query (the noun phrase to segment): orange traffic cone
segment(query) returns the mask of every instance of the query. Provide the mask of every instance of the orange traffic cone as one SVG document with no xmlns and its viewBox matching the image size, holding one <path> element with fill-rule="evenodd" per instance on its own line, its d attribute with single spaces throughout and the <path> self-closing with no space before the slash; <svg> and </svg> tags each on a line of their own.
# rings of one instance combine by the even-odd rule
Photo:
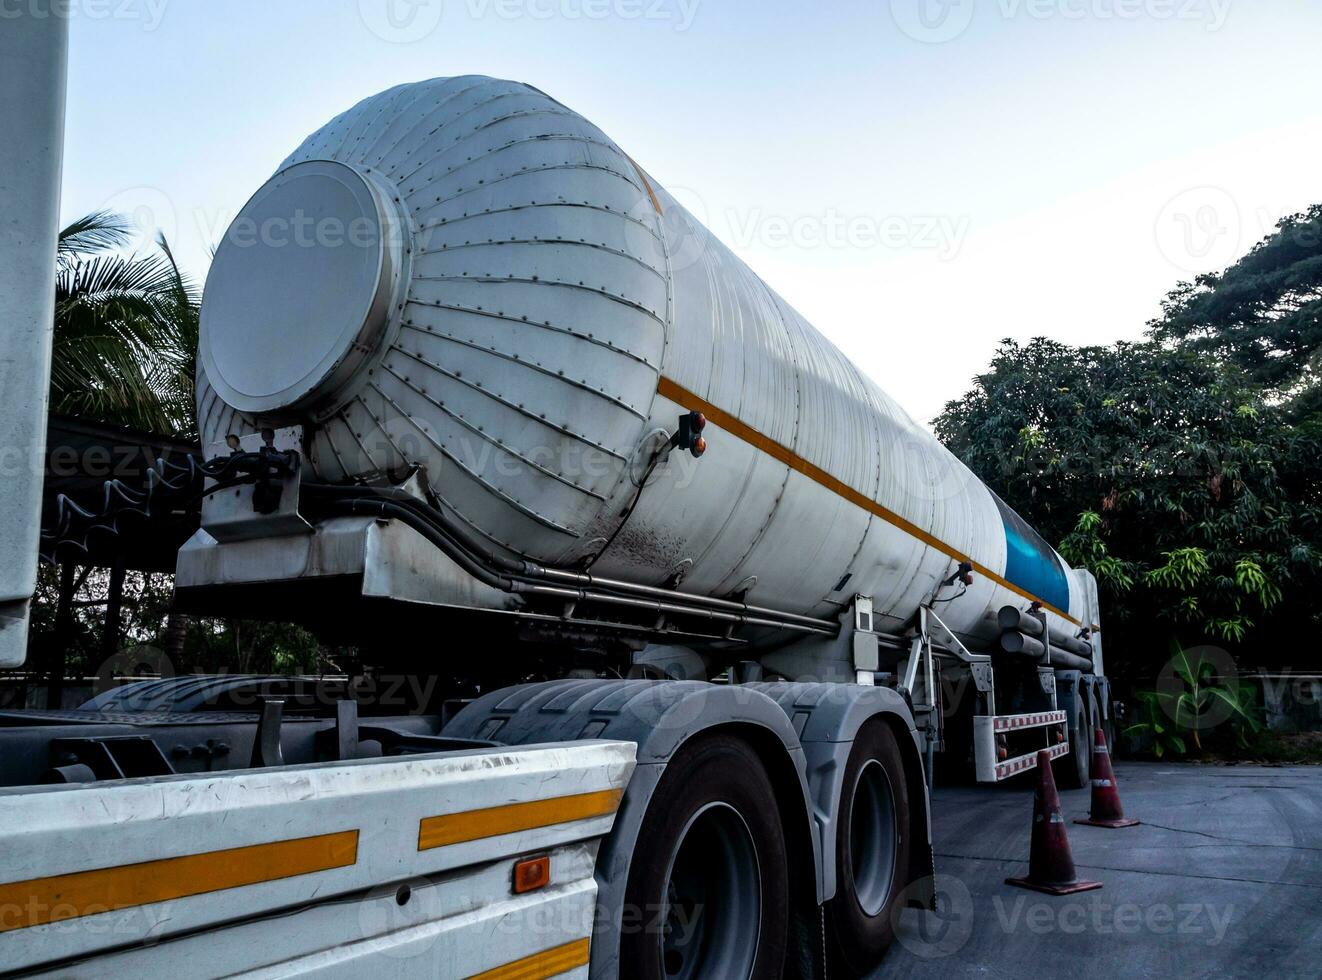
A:
<svg viewBox="0 0 1322 980">
<path fill-rule="evenodd" d="M 1119 828 L 1138 825 L 1140 820 L 1125 818 L 1114 773 L 1109 758 L 1109 751 L 1103 730 L 1099 728 L 1095 730 L 1094 744 L 1090 764 L 1091 786 L 1091 801 L 1089 818 L 1076 819 L 1075 823 L 1112 828 Z"/>
<path fill-rule="evenodd" d="M 1059 799 L 1051 769 L 1051 754 L 1043 749 L 1037 755 L 1038 784 L 1035 792 L 1030 851 L 1029 872 L 1027 877 L 1006 878 L 1006 883 L 1054 895 L 1066 895 L 1103 887 L 1099 881 L 1079 881 L 1072 858 Z"/>
</svg>

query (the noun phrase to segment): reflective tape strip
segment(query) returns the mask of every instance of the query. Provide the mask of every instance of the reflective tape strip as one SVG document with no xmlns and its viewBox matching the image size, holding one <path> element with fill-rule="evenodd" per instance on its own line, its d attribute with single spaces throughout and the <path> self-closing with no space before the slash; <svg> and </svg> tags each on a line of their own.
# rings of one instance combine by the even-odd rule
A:
<svg viewBox="0 0 1322 980">
<path fill-rule="evenodd" d="M 0 932 L 282 879 L 356 864 L 359 830 L 349 831 L 214 851 L 29 880 L 0 885 Z"/>
<path fill-rule="evenodd" d="M 998 780 L 1018 773 L 1022 771 L 1036 767 L 1037 752 L 1033 752 L 996 765 L 995 776 Z M 1047 749 L 1052 759 L 1058 758 L 1066 754 L 1068 750 L 1068 743 L 1062 743 Z"/>
<path fill-rule="evenodd" d="M 1091 786 L 1099 788 L 1108 788 L 1112 786 L 1112 781 L 1108 779 L 1092 779 Z"/>
<path fill-rule="evenodd" d="M 618 808 L 622 794 L 622 790 L 604 790 L 594 792 L 537 800 L 424 818 L 419 822 L 418 851 L 584 819 L 612 815 Z"/>
<path fill-rule="evenodd" d="M 994 716 L 993 723 L 993 730 L 998 732 L 1023 727 L 1032 727 L 1043 726 L 1066 721 L 1066 713 L 1062 711 L 1051 711 L 1053 712 L 1014 716 Z"/>
<path fill-rule="evenodd" d="M 588 964 L 589 960 L 590 942 L 588 938 L 583 938 L 543 951 L 491 970 L 471 976 L 468 980 L 542 980 Z"/>
<path fill-rule="evenodd" d="M 929 532 L 844 483 L 829 473 L 761 433 L 732 415 L 706 401 L 663 375 L 659 380 L 658 394 L 689 409 L 702 412 L 710 422 L 765 453 L 851 503 L 909 534 L 938 551 L 959 562 L 969 561 L 976 572 L 1023 597 L 1036 602 L 1075 625 L 1080 625 L 1080 621 L 1013 583 L 939 539 Z"/>
</svg>

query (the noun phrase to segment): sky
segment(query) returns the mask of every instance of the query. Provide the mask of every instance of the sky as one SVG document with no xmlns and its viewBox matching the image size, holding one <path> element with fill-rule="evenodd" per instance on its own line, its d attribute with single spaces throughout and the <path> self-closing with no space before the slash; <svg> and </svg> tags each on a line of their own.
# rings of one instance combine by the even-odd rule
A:
<svg viewBox="0 0 1322 980">
<path fill-rule="evenodd" d="M 1322 199 L 1322 5 L 1309 0 L 251 0 L 71 0 L 70 73 L 62 209 L 65 221 L 102 207 L 130 214 L 147 249 L 156 228 L 164 229 L 188 273 L 203 281 L 210 251 L 244 203 L 306 135 L 365 96 L 402 82 L 456 74 L 487 74 L 531 83 L 596 123 L 917 419 L 927 424 L 985 368 L 1001 339 L 1045 336 L 1076 345 L 1138 339 L 1176 282 L 1222 268 L 1271 230 L 1277 219 Z"/>
</svg>

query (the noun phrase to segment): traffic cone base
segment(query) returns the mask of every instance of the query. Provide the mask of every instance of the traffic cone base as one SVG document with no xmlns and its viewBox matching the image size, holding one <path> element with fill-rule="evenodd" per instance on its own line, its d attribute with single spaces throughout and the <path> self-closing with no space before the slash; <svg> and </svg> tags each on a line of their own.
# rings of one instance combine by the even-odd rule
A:
<svg viewBox="0 0 1322 980">
<path fill-rule="evenodd" d="M 1025 877 L 1014 877 L 1005 879 L 1006 884 L 1012 885 L 1056 896 L 1062 896 L 1090 890 L 1103 888 L 1102 882 L 1082 880 L 1067 884 L 1045 884 L 1034 882 Z"/>
<path fill-rule="evenodd" d="M 1076 818 L 1073 823 L 1114 829 L 1138 825 L 1142 822 L 1132 818 L 1106 819 Z"/>
<path fill-rule="evenodd" d="M 1090 815 L 1086 818 L 1075 819 L 1074 823 L 1114 829 L 1140 825 L 1140 820 L 1125 817 L 1119 795 L 1117 782 L 1110 761 L 1109 749 L 1106 742 L 1104 733 L 1100 728 L 1095 730 L 1094 743 L 1090 760 L 1091 790 Z"/>
<path fill-rule="evenodd" d="M 1071 854 L 1059 798 L 1051 768 L 1051 756 L 1048 750 L 1041 750 L 1037 757 L 1038 783 L 1035 791 L 1028 874 L 1005 879 L 1007 884 L 1057 896 L 1069 895 L 1102 887 L 1102 882 L 1079 880 Z"/>
</svg>

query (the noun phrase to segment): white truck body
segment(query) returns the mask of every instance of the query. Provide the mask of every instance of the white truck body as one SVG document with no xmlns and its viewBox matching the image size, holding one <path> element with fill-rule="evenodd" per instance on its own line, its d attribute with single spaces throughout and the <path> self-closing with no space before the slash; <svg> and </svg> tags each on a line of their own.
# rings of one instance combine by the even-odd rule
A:
<svg viewBox="0 0 1322 980">
<path fill-rule="evenodd" d="M 630 743 L 582 742 L 217 773 L 0 791 L 4 848 L 0 871 L 0 970 L 55 977 L 156 976 L 363 977 L 586 976 L 597 897 L 593 873 L 599 841 L 609 832 L 635 760 Z M 520 895 L 511 893 L 513 865 L 525 856 L 550 856 L 551 880 L 545 887 Z"/>
</svg>

